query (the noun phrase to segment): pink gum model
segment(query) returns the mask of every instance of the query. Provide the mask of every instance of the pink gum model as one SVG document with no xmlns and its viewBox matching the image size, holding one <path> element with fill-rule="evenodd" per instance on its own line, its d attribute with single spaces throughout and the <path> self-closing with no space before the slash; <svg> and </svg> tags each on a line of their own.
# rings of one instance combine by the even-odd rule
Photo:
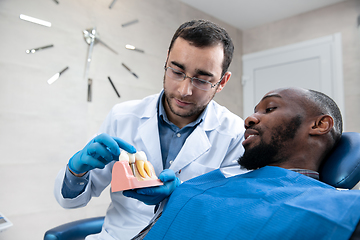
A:
<svg viewBox="0 0 360 240">
<path fill-rule="evenodd" d="M 112 173 L 111 190 L 112 192 L 116 192 L 125 190 L 141 188 L 148 187 L 163 185 L 163 184 L 159 179 L 155 179 L 149 178 L 151 179 L 138 180 L 133 174 L 127 161 L 117 161 L 113 166 Z"/>
</svg>

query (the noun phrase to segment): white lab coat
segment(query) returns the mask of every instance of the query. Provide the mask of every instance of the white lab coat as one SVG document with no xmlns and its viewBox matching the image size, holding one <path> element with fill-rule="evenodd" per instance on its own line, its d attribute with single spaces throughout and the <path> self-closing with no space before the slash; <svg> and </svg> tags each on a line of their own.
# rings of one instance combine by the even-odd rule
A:
<svg viewBox="0 0 360 240">
<path fill-rule="evenodd" d="M 243 154 L 243 148 L 241 144 L 244 132 L 244 123 L 242 119 L 216 103 L 215 101 L 211 101 L 208 106 L 207 114 L 204 121 L 200 123 L 188 138 L 170 167 L 181 181 L 185 181 L 189 179 L 219 168 L 231 175 L 242 173 L 237 163 L 237 159 Z M 140 100 L 129 101 L 115 105 L 102 125 L 99 132 L 119 137 L 136 147 L 138 151 L 145 151 L 148 159 L 154 167 L 158 176 L 163 169 L 158 128 L 157 105 L 159 93 Z M 154 206 L 148 206 L 137 200 L 124 197 L 121 192 L 111 193 L 111 203 L 107 211 L 102 231 L 99 235 L 86 238 L 89 239 L 130 239 L 146 226 L 154 213 Z M 113 163 L 109 163 L 104 169 L 95 169 L 90 171 L 89 181 L 84 192 L 72 200 L 63 198 L 61 192 L 66 166 L 61 170 L 56 178 L 55 189 L 55 196 L 60 205 L 66 208 L 73 208 L 85 206 L 93 196 L 98 196 L 111 183 L 111 174 Z"/>
</svg>

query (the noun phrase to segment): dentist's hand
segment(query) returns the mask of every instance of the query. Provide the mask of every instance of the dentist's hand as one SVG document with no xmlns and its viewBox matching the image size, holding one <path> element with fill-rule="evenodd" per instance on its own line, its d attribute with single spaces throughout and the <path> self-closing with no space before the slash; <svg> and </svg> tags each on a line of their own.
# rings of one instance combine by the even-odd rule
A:
<svg viewBox="0 0 360 240">
<path fill-rule="evenodd" d="M 123 194 L 124 196 L 134 198 L 138 200 L 143 202 L 148 205 L 156 205 L 158 204 L 166 198 L 171 195 L 171 194 L 175 189 L 175 188 L 181 184 L 180 179 L 176 177 L 174 171 L 173 171 L 169 169 L 165 169 L 160 173 L 159 178 L 164 184 L 165 185 L 160 186 L 144 188 L 124 191 Z"/>
<path fill-rule="evenodd" d="M 69 161 L 68 166 L 71 171 L 77 175 L 81 175 L 92 169 L 97 168 L 103 168 L 109 163 L 114 160 L 118 160 L 120 153 L 120 148 L 121 148 L 130 153 L 135 153 L 136 149 L 133 146 L 121 139 L 116 137 L 112 137 L 104 133 L 97 136 L 93 139 L 80 151 L 75 154 Z"/>
</svg>

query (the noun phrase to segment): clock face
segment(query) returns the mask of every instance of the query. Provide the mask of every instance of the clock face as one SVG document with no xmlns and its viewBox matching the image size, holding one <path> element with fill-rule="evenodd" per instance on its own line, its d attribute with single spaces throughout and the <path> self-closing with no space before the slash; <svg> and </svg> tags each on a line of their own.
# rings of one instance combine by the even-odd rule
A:
<svg viewBox="0 0 360 240">
<path fill-rule="evenodd" d="M 73 148 L 77 140 L 80 146 L 94 134 L 112 107 L 119 102 L 135 99 L 140 99 L 151 94 L 157 93 L 162 89 L 163 67 L 166 57 L 167 49 L 174 27 L 166 27 L 162 18 L 154 19 L 153 15 L 162 13 L 152 11 L 150 16 L 148 10 L 158 8 L 150 3 L 135 4 L 133 0 L 117 1 L 110 10 L 109 2 L 101 0 L 60 0 L 58 5 L 54 1 L 32 0 L 1 0 L 0 5 L 0 18 L 6 17 L 0 22 L 0 26 L 4 33 L 2 40 L 0 60 L 0 73 L 3 77 L 0 83 L 0 108 L 3 114 L 10 116 L 16 111 L 20 117 L 8 119 L 13 125 L 8 129 L 17 129 L 25 135 L 31 136 L 30 141 L 36 136 L 41 141 L 45 140 L 53 143 L 54 147 L 48 146 L 49 151 L 58 151 L 55 145 L 64 145 L 69 144 L 68 149 Z M 94 46 L 87 78 L 84 77 L 89 46 L 84 37 L 83 30 L 95 28 L 98 32 L 101 40 L 119 54 L 116 54 L 98 41 Z M 46 27 L 20 19 L 20 13 L 50 22 L 52 27 Z M 23 151 L 41 159 L 40 152 L 25 147 Z M 27 50 L 49 45 L 54 45 L 28 55 Z M 47 80 L 68 67 L 50 86 Z M 144 51 L 144 53 L 124 48 L 128 43 Z M 122 24 L 135 20 L 139 22 L 123 27 Z M 15 119 L 27 119 L 26 124 Z M 67 159 L 60 153 L 58 159 Z M 74 139 L 74 135 L 83 137 Z M 21 159 L 26 159 L 27 154 Z"/>
<path fill-rule="evenodd" d="M 89 99 L 87 95 L 90 81 L 93 94 L 101 94 L 105 97 L 115 97 L 114 100 L 118 99 L 121 94 L 117 94 L 115 88 L 120 93 L 124 91 L 124 84 L 129 88 L 148 87 L 159 90 L 161 86 L 161 71 L 155 75 L 152 66 L 155 54 L 144 50 L 151 45 L 147 38 L 143 37 L 148 33 L 143 29 L 154 29 L 153 26 L 147 27 L 146 15 L 140 15 L 135 7 L 131 5 L 131 1 L 124 2 L 89 1 L 84 0 L 76 1 L 63 0 L 53 1 L 45 1 L 35 0 L 30 3 L 24 0 L 0 2 L 0 6 L 5 8 L 16 8 L 12 21 L 17 23 L 11 27 L 7 27 L 11 32 L 8 36 L 10 41 L 15 35 L 19 36 L 16 43 L 18 58 L 26 65 L 30 65 L 38 69 L 38 81 L 50 82 L 53 89 L 60 86 L 61 82 L 66 82 L 74 88 L 83 88 L 76 93 L 83 95 L 85 100 Z M 20 19 L 21 14 L 42 20 L 52 24 L 49 28 L 44 26 Z M 156 75 L 159 83 L 156 87 L 141 80 Z M 13 54 L 14 48 L 8 49 L 8 54 Z M 167 52 L 163 51 L 163 58 Z M 93 95 L 92 101 L 96 101 Z M 110 76 L 113 84 L 109 81 Z M 130 93 L 135 91 L 126 91 Z"/>
<path fill-rule="evenodd" d="M 88 101 L 91 101 L 92 89 L 92 79 L 88 78 L 89 76 L 89 69 L 93 58 L 92 56 L 94 48 L 99 43 L 118 56 L 118 52 L 111 47 L 102 40 L 99 33 L 95 27 L 91 28 L 85 29 L 82 31 L 85 42 L 89 45 L 85 61 L 85 65 L 84 78 L 88 80 Z M 20 19 L 26 21 L 46 27 L 51 27 L 51 22 L 29 16 L 20 13 Z M 54 46 L 53 44 L 43 46 L 29 49 L 25 51 L 28 54 L 33 54 L 38 52 L 42 50 L 50 48 Z M 48 80 L 48 84 L 52 84 L 70 67 L 65 67 L 64 69 L 56 73 Z M 126 44 L 125 48 L 130 50 L 139 52 L 144 53 L 144 50 L 141 50 L 130 44 Z M 131 73 L 134 77 L 138 78 L 137 74 L 131 71 L 129 67 L 122 62 L 122 66 Z M 139 22 L 136 18 L 135 20 L 125 23 L 120 26 L 125 27 Z M 117 90 L 110 77 L 108 77 L 109 81 L 118 97 L 121 98 Z M 109 7 L 110 10 L 117 0 L 113 0 Z M 59 4 L 58 0 L 54 0 L 56 4 Z"/>
</svg>

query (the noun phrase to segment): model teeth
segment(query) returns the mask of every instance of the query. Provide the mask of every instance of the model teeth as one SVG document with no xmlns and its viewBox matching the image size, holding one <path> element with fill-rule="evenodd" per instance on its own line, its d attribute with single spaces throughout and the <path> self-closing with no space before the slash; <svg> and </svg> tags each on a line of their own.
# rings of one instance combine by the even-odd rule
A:
<svg viewBox="0 0 360 240">
<path fill-rule="evenodd" d="M 119 157 L 119 161 L 123 161 L 130 162 L 129 156 L 125 151 L 121 151 L 121 153 Z"/>
<path fill-rule="evenodd" d="M 129 161 L 130 165 L 131 164 L 135 163 L 135 154 L 132 154 L 128 153 Z"/>
<path fill-rule="evenodd" d="M 144 161 L 140 160 L 136 160 L 135 165 L 136 163 L 136 167 L 139 173 L 143 178 L 147 178 L 148 176 L 145 171 L 144 168 Z"/>
<path fill-rule="evenodd" d="M 147 158 L 145 152 L 141 151 L 137 152 L 134 154 L 127 153 L 124 151 L 122 151 L 119 157 L 119 161 L 128 161 L 130 165 L 133 172 L 134 176 L 138 178 L 138 180 L 156 179 L 157 178 L 153 167 L 149 161 L 147 161 Z"/>
</svg>

